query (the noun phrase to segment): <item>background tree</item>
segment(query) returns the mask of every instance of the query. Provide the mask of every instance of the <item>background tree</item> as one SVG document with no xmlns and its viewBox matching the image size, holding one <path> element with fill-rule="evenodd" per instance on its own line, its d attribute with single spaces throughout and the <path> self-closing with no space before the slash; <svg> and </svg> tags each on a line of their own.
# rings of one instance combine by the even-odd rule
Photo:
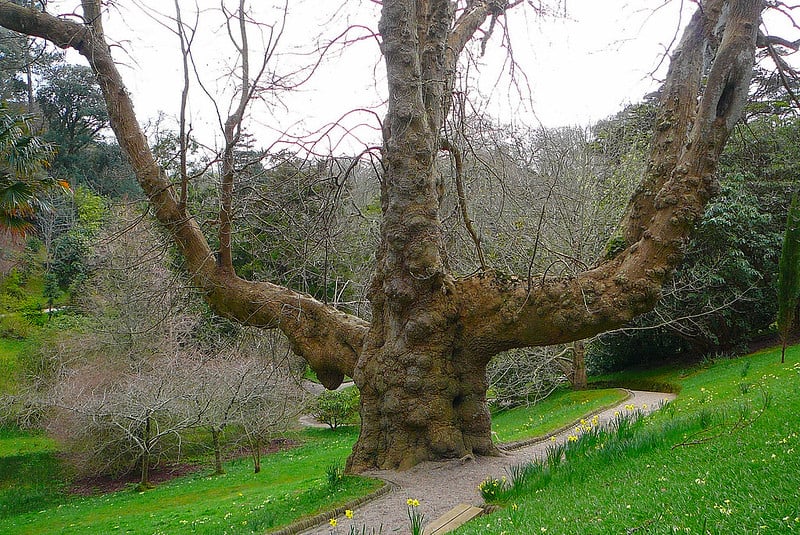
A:
<svg viewBox="0 0 800 535">
<path fill-rule="evenodd" d="M 197 414 L 187 410 L 185 387 L 194 368 L 171 356 L 143 359 L 126 368 L 104 365 L 101 360 L 71 370 L 58 381 L 49 402 L 55 410 L 51 415 L 47 426 L 49 433 L 60 441 L 72 459 L 72 465 L 80 468 L 80 474 L 89 475 L 111 473 L 117 475 L 138 469 L 140 474 L 139 490 L 151 489 L 150 468 L 162 458 L 174 459 L 180 456 L 181 433 L 197 425 Z"/>
<path fill-rule="evenodd" d="M 778 305 L 777 324 L 782 343 L 781 364 L 785 362 L 785 352 L 790 332 L 794 323 L 796 311 L 800 297 L 800 201 L 796 192 L 789 208 L 779 264 L 778 283 Z"/>
<path fill-rule="evenodd" d="M 63 47 L 73 47 L 86 58 L 100 82 L 112 125 L 160 222 L 171 235 L 186 261 L 186 269 L 217 313 L 256 326 L 281 328 L 294 351 L 305 357 L 326 387 L 335 388 L 346 374 L 353 376 L 361 395 L 361 432 L 347 466 L 353 472 L 371 468 L 406 468 L 425 460 L 495 453 L 486 403 L 486 366 L 493 354 L 517 347 L 548 345 L 578 340 L 621 325 L 654 306 L 665 281 L 681 261 L 683 245 L 715 189 L 714 171 L 730 131 L 741 115 L 750 82 L 762 4 L 760 0 L 709 0 L 690 19 L 671 64 L 659 99 L 656 132 L 642 184 L 631 200 L 620 228 L 619 250 L 594 267 L 571 277 L 507 277 L 491 270 L 456 279 L 443 262 L 440 183 L 435 171 L 460 55 L 481 27 L 502 16 L 514 5 L 507 2 L 383 0 L 378 28 L 388 84 L 387 112 L 382 124 L 381 239 L 376 256 L 376 271 L 369 290 L 372 312 L 370 322 L 341 312 L 307 295 L 271 283 L 246 281 L 236 276 L 223 238 L 216 254 L 147 148 L 131 102 L 104 38 L 99 1 L 83 0 L 85 25 L 0 1 L 0 25 L 46 38 Z"/>
<path fill-rule="evenodd" d="M 264 441 L 286 429 L 288 422 L 305 407 L 305 393 L 292 374 L 288 359 L 280 359 L 280 351 L 261 333 L 243 332 L 220 348 L 201 348 L 196 357 L 194 381 L 187 385 L 187 396 L 199 419 L 198 426 L 206 428 L 211 437 L 216 475 L 225 473 L 222 465 L 225 442 L 242 443 L 251 450 L 256 474 L 260 471 L 260 451 Z M 234 428 L 234 432 L 228 432 L 230 427 Z"/>
<path fill-rule="evenodd" d="M 61 63 L 48 68 L 36 93 L 37 102 L 47 123 L 48 139 L 57 141 L 61 149 L 58 156 L 58 165 L 66 173 L 74 164 L 71 160 L 75 158 L 79 151 L 94 141 L 99 133 L 108 126 L 108 116 L 99 86 L 91 69 L 85 66 Z"/>
<path fill-rule="evenodd" d="M 60 61 L 63 55 L 53 51 L 43 42 L 32 39 L 27 36 L 0 28 L 0 71 L 3 75 L 0 79 L 0 102 L 5 102 L 16 112 L 26 111 L 30 113 L 36 112 L 34 98 L 34 79 L 55 62 Z M 30 0 L 13 0 L 18 5 L 39 9 L 43 9 L 45 2 Z"/>
<path fill-rule="evenodd" d="M 138 197 L 142 191 L 135 182 L 132 171 L 118 144 L 105 140 L 103 132 L 108 129 L 109 121 L 105 102 L 96 79 L 89 67 L 61 62 L 55 62 L 43 70 L 36 91 L 36 101 L 45 124 L 44 138 L 58 147 L 56 156 L 52 163 L 51 173 L 60 179 L 69 181 L 74 185 L 85 185 L 97 193 L 117 198 L 126 195 Z"/>
<path fill-rule="evenodd" d="M 261 469 L 261 457 L 263 447 L 289 427 L 301 411 L 306 409 L 308 392 L 300 385 L 299 373 L 306 368 L 298 369 L 290 351 L 279 337 L 266 335 L 260 332 L 252 330 L 243 334 L 239 341 L 240 346 L 248 347 L 252 356 L 250 360 L 227 367 L 223 364 L 225 374 L 237 376 L 247 375 L 235 416 L 238 435 L 233 438 L 235 442 L 249 450 L 253 463 L 254 472 L 259 473 Z"/>
</svg>

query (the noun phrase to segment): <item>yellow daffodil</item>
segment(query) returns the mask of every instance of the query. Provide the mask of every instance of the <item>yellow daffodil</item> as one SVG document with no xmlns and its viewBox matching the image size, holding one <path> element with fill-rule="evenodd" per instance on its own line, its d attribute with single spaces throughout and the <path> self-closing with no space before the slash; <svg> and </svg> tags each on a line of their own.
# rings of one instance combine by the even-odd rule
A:
<svg viewBox="0 0 800 535">
<path fill-rule="evenodd" d="M 346 518 L 351 519 L 353 518 L 353 511 L 348 509 L 346 511 L 345 509 L 345 514 Z"/>
</svg>

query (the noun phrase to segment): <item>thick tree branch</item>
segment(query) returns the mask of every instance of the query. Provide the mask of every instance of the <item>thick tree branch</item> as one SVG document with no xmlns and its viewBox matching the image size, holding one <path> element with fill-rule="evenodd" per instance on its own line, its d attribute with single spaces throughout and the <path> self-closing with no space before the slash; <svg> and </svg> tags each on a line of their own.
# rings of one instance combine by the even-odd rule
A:
<svg viewBox="0 0 800 535">
<path fill-rule="evenodd" d="M 471 3 L 461 14 L 455 22 L 448 38 L 447 71 L 454 71 L 459 56 L 466 45 L 481 25 L 490 17 L 496 17 L 520 3 L 506 0 L 480 0 Z"/>
<path fill-rule="evenodd" d="M 652 309 L 660 295 L 661 286 L 683 258 L 683 247 L 716 187 L 714 176 L 717 162 L 731 129 L 739 118 L 747 96 L 754 58 L 756 36 L 762 4 L 761 0 L 735 0 L 723 11 L 722 1 L 707 2 L 703 13 L 696 14 L 686 31 L 680 50 L 676 52 L 662 99 L 666 111 L 660 115 L 651 156 L 651 165 L 640 192 L 635 196 L 625 222 L 626 238 L 633 240 L 623 252 L 574 278 L 548 279 L 532 283 L 529 299 L 527 281 L 487 273 L 456 281 L 456 290 L 464 320 L 464 344 L 476 352 L 482 351 L 486 356 L 515 347 L 561 343 L 585 338 L 622 325 L 637 315 Z M 701 91 L 702 63 L 710 40 L 716 52 Z"/>
<path fill-rule="evenodd" d="M 195 220 L 182 208 L 170 182 L 155 160 L 137 120 L 131 100 L 100 30 L 99 7 L 97 0 L 82 0 L 92 16 L 91 27 L 19 6 L 7 0 L 0 0 L 0 25 L 17 32 L 46 39 L 63 48 L 73 48 L 86 58 L 97 77 L 105 99 L 112 128 L 121 147 L 126 153 L 159 222 L 171 235 L 185 259 L 187 269 L 193 281 L 204 293 L 206 299 L 217 313 L 249 325 L 280 329 L 287 335 L 294 351 L 308 361 L 326 387 L 333 388 L 341 382 L 343 375 L 352 374 L 368 326 L 364 321 L 331 308 L 309 296 L 272 284 L 245 281 L 229 271 L 217 267 L 214 255 Z"/>
</svg>

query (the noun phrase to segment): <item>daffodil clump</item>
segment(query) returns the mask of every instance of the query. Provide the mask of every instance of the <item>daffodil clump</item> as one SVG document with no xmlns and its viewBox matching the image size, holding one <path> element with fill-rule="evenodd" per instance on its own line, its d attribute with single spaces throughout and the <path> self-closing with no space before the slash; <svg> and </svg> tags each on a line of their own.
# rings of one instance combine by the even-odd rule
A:
<svg viewBox="0 0 800 535">
<path fill-rule="evenodd" d="M 478 488 L 479 491 L 484 500 L 488 503 L 496 503 L 509 487 L 507 479 L 504 475 L 503 477 L 499 478 L 490 477 L 481 482 Z"/>
</svg>

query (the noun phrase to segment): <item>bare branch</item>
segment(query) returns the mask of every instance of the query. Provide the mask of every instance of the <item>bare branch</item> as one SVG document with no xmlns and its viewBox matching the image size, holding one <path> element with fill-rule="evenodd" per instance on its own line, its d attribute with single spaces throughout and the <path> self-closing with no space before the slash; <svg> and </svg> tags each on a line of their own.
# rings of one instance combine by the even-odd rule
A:
<svg viewBox="0 0 800 535">
<path fill-rule="evenodd" d="M 442 149 L 448 151 L 453 156 L 455 163 L 455 179 L 459 206 L 464 224 L 473 241 L 479 261 L 481 271 L 485 271 L 487 266 L 481 245 L 480 237 L 474 228 L 473 223 L 468 213 L 467 203 L 463 183 L 463 164 L 461 152 L 458 148 L 445 139 L 442 139 Z"/>
<path fill-rule="evenodd" d="M 219 314 L 250 325 L 281 329 L 289 338 L 293 350 L 308 360 L 325 386 L 334 387 L 339 384 L 345 374 L 352 374 L 368 324 L 362 320 L 328 307 L 309 296 L 266 282 L 261 283 L 245 281 L 226 270 L 217 268 L 214 256 L 196 221 L 181 207 L 170 182 L 156 162 L 136 118 L 132 103 L 103 36 L 78 23 L 21 7 L 8 0 L 0 0 L 0 24 L 15 31 L 44 38 L 63 48 L 73 48 L 86 58 L 98 79 L 106 101 L 112 128 L 121 146 L 126 153 L 142 188 L 148 197 L 158 220 L 171 235 L 186 260 L 187 269 L 198 288 L 202 288 L 206 299 Z"/>
</svg>

